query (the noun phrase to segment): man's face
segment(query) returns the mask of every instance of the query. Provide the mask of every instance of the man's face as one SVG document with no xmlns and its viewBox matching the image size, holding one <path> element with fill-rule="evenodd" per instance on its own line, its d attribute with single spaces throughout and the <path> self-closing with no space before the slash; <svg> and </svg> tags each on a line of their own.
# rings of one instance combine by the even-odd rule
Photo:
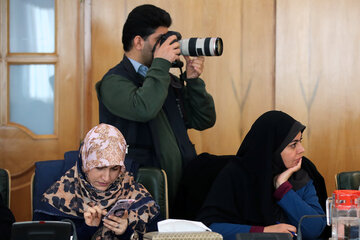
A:
<svg viewBox="0 0 360 240">
<path fill-rule="evenodd" d="M 168 28 L 166 27 L 158 27 L 153 34 L 149 35 L 145 41 L 144 42 L 144 47 L 141 52 L 142 61 L 145 66 L 150 67 L 153 59 L 153 55 L 152 51 L 156 43 L 161 36 L 162 35 L 168 32 Z"/>
</svg>

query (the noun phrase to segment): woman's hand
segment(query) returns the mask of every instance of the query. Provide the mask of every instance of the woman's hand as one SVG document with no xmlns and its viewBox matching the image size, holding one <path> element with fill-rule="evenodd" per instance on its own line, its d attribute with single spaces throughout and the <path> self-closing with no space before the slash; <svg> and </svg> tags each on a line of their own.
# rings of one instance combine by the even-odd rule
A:
<svg viewBox="0 0 360 240">
<path fill-rule="evenodd" d="M 296 172 L 301 169 L 302 158 L 298 163 L 298 164 L 293 167 L 289 168 L 280 174 L 276 176 L 275 176 L 274 180 L 274 184 L 276 189 L 282 184 L 288 180 L 294 172 Z"/>
<path fill-rule="evenodd" d="M 296 232 L 297 231 L 296 227 L 292 226 L 292 225 L 280 223 L 280 224 L 273 225 L 267 226 L 264 228 L 264 232 L 272 232 L 283 233 L 287 233 L 291 234 Z"/>
<path fill-rule="evenodd" d="M 104 226 L 108 228 L 113 231 L 116 235 L 121 235 L 124 233 L 128 226 L 128 212 L 126 209 L 122 217 L 116 217 L 115 215 L 111 215 L 106 219 L 103 220 L 104 224 Z"/>
<path fill-rule="evenodd" d="M 106 210 L 100 209 L 100 207 L 99 206 L 96 206 L 92 207 L 88 207 L 86 211 L 85 210 L 84 215 L 85 223 L 89 226 L 99 226 L 100 222 L 101 222 L 102 216 L 106 214 Z"/>
<path fill-rule="evenodd" d="M 189 79 L 198 78 L 201 74 L 203 71 L 205 58 L 203 56 L 199 57 L 195 57 L 191 58 L 188 56 L 184 56 L 184 57 L 186 61 L 186 78 Z"/>
</svg>

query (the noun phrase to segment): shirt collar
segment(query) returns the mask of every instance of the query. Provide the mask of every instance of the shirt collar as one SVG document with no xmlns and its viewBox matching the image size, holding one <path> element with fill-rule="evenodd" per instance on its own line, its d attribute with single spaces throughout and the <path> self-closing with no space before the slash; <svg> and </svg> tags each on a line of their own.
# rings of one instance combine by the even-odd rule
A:
<svg viewBox="0 0 360 240">
<path fill-rule="evenodd" d="M 135 60 L 134 60 L 130 58 L 128 58 L 132 64 L 136 72 L 139 73 L 139 70 L 140 66 L 144 66 L 146 69 L 147 71 L 148 68 Z"/>
</svg>

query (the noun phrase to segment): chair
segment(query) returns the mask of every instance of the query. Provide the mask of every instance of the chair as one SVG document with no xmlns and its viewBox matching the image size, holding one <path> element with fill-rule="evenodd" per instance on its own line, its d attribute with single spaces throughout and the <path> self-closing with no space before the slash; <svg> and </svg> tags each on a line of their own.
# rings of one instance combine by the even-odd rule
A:
<svg viewBox="0 0 360 240">
<path fill-rule="evenodd" d="M 155 201 L 159 204 L 162 217 L 166 220 L 169 216 L 168 195 L 167 177 L 165 171 L 161 169 L 153 167 L 141 167 L 138 171 L 136 181 L 142 184 L 151 194 Z"/>
<path fill-rule="evenodd" d="M 191 220 L 195 220 L 205 200 L 214 180 L 227 163 L 237 156 L 231 155 L 215 155 L 207 153 L 201 153 L 196 160 L 191 161 L 186 167 L 183 172 L 183 175 L 178 187 L 177 194 L 175 201 L 175 205 L 172 209 L 172 218 L 175 218 Z"/>
<path fill-rule="evenodd" d="M 69 169 L 74 165 L 78 157 L 78 151 L 65 152 L 64 158 L 65 160 L 40 161 L 35 163 L 35 173 L 33 174 L 31 186 L 32 187 L 31 191 L 32 213 L 37 209 L 43 209 L 47 207 L 40 200 L 43 193 L 56 181 Z M 160 207 L 160 211 L 163 218 L 168 218 L 168 209 L 167 186 L 167 179 L 165 171 L 157 168 L 152 168 L 140 168 L 137 175 L 136 180 L 144 186 L 148 190 Z"/>
<path fill-rule="evenodd" d="M 77 239 L 72 232 L 72 227 L 71 223 L 62 221 L 25 221 L 23 222 L 16 222 L 12 224 L 11 235 L 11 240 L 37 239 L 58 240 L 71 239 L 72 234 L 73 238 Z"/>
<path fill-rule="evenodd" d="M 1 169 L 0 167 L 0 193 L 3 200 L 4 201 L 4 205 L 10 208 L 10 188 L 11 184 L 10 173 L 7 169 Z"/>
<path fill-rule="evenodd" d="M 342 172 L 338 173 L 335 175 L 335 179 L 336 189 L 341 190 L 347 189 L 352 190 L 359 190 L 360 182 L 360 171 L 351 171 L 347 172 Z"/>
</svg>

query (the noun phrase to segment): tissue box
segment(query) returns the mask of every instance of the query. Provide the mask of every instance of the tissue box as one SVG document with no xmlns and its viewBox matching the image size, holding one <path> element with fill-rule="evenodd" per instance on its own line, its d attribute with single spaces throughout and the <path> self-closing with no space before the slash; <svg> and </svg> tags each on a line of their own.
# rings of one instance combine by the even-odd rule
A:
<svg viewBox="0 0 360 240">
<path fill-rule="evenodd" d="M 149 232 L 143 235 L 144 240 L 198 240 L 223 240 L 223 238 L 221 234 L 213 232 L 205 231 L 203 232 L 171 232 L 173 233 L 167 232 L 162 233 L 156 232 Z"/>
</svg>

